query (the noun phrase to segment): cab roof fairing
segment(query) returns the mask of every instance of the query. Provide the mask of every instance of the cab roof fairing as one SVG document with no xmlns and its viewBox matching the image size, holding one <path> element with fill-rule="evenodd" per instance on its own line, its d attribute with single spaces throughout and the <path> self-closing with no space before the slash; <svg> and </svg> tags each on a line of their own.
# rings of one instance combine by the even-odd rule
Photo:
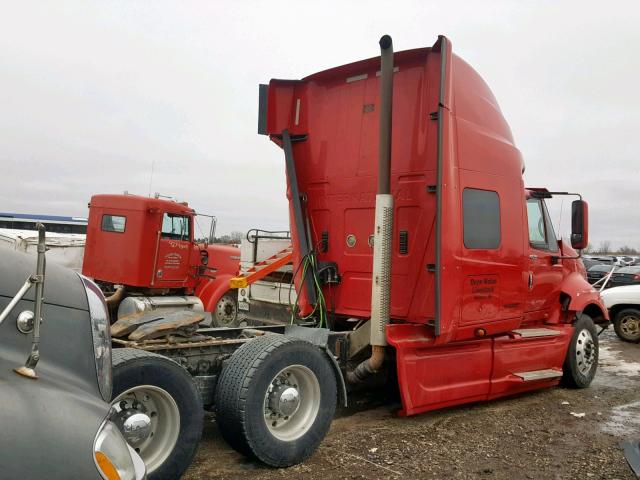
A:
<svg viewBox="0 0 640 480">
<path fill-rule="evenodd" d="M 269 83 L 267 91 L 260 94 L 265 96 L 262 106 L 259 133 L 271 136 L 278 144 L 283 129 L 288 129 L 293 137 L 306 135 L 312 133 L 298 129 L 296 120 L 300 110 L 293 95 L 296 89 L 305 85 L 319 84 L 328 89 L 367 79 L 372 74 L 379 75 L 380 56 L 367 59 L 328 69 L 304 77 L 300 80 L 282 79 L 272 79 Z M 492 91 L 478 72 L 454 52 L 446 81 L 445 98 L 445 108 L 450 108 L 458 121 L 472 124 L 474 129 L 483 135 L 517 150 L 511 129 L 504 116 Z M 440 37 L 434 46 L 401 51 L 394 54 L 394 63 L 397 72 L 404 64 L 411 64 L 422 59 L 426 62 L 428 56 L 432 53 L 439 53 Z M 519 167 L 521 173 L 525 172 L 525 164 L 521 155 Z"/>
</svg>

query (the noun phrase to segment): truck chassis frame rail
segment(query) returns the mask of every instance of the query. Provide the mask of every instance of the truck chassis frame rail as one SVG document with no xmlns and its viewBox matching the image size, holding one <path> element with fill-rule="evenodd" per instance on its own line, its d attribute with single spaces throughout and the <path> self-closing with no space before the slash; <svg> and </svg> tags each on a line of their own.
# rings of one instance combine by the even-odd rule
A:
<svg viewBox="0 0 640 480">
<path fill-rule="evenodd" d="M 319 329 L 296 325 L 258 325 L 249 327 L 227 328 L 202 328 L 188 338 L 170 335 L 166 337 L 140 341 L 127 340 L 114 338 L 113 343 L 120 347 L 137 349 L 162 355 L 174 360 L 189 372 L 194 378 L 201 395 L 203 405 L 210 408 L 214 403 L 215 386 L 225 363 L 239 347 L 258 337 L 270 334 L 275 334 L 302 339 L 327 351 L 328 355 L 333 358 L 332 365 L 341 380 L 342 376 L 339 370 L 345 368 L 348 348 L 348 332 L 331 332 L 326 329 Z M 340 380 L 341 403 L 346 404 L 346 388 L 344 382 Z"/>
</svg>

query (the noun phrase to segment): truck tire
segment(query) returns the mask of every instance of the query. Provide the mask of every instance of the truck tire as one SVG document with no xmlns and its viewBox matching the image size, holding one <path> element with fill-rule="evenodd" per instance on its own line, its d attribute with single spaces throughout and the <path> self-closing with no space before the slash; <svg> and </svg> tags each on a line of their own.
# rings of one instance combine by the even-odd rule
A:
<svg viewBox="0 0 640 480">
<path fill-rule="evenodd" d="M 599 348 L 598 337 L 595 325 L 592 319 L 587 314 L 578 314 L 578 318 L 574 324 L 574 331 L 568 348 L 567 353 L 563 367 L 563 383 L 570 388 L 585 388 L 589 386 L 596 374 L 599 355 Z"/>
<path fill-rule="evenodd" d="M 640 310 L 630 308 L 624 309 L 617 313 L 614 319 L 614 330 L 619 338 L 625 341 L 633 343 L 640 343 Z"/>
<path fill-rule="evenodd" d="M 231 294 L 226 294 L 221 297 L 212 313 L 212 327 L 237 327 L 239 324 L 237 297 Z"/>
<path fill-rule="evenodd" d="M 217 422 L 223 437 L 236 450 L 274 467 L 285 467 L 300 463 L 312 455 L 328 431 L 336 409 L 337 395 L 336 378 L 325 352 L 305 341 L 271 334 L 253 339 L 236 350 L 223 369 L 216 391 Z"/>
<path fill-rule="evenodd" d="M 149 480 L 169 480 L 180 478 L 191 462 L 195 454 L 201 437 L 203 424 L 203 410 L 199 393 L 192 378 L 186 370 L 169 358 L 145 351 L 129 348 L 113 349 L 113 382 L 112 405 L 118 411 L 113 420 L 122 430 L 125 421 L 135 414 L 142 413 L 151 420 L 150 428 L 142 433 L 138 431 L 128 435 L 123 431 L 124 436 L 132 447 L 138 452 L 145 463 Z"/>
</svg>

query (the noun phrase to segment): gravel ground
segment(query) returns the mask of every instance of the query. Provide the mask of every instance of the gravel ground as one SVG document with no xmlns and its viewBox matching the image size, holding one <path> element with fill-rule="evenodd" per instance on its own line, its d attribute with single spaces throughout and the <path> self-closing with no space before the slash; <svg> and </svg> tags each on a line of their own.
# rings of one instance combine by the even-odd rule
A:
<svg viewBox="0 0 640 480">
<path fill-rule="evenodd" d="M 640 437 L 640 346 L 622 342 L 610 330 L 601 335 L 601 355 L 598 373 L 591 387 L 585 390 L 554 388 L 496 401 L 452 408 L 406 418 L 394 416 L 399 406 L 393 398 L 374 402 L 371 398 L 357 398 L 352 406 L 337 416 L 328 435 L 316 453 L 304 463 L 287 469 L 273 469 L 246 459 L 226 445 L 220 436 L 212 416 L 208 416 L 202 442 L 195 460 L 183 479 L 268 479 L 291 478 L 320 479 L 367 479 L 398 478 L 469 479 L 635 479 L 619 447 L 620 440 Z"/>
</svg>

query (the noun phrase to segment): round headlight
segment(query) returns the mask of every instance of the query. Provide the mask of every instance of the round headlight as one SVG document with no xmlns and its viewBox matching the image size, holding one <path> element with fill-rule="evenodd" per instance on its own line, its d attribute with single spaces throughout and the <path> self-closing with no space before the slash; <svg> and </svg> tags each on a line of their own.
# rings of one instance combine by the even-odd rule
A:
<svg viewBox="0 0 640 480">
<path fill-rule="evenodd" d="M 92 332 L 95 362 L 99 388 L 102 397 L 106 402 L 110 401 L 112 392 L 112 350 L 110 331 L 110 324 L 107 306 L 102 292 L 96 284 L 84 276 L 81 276 L 86 291 L 92 327 Z"/>
</svg>

